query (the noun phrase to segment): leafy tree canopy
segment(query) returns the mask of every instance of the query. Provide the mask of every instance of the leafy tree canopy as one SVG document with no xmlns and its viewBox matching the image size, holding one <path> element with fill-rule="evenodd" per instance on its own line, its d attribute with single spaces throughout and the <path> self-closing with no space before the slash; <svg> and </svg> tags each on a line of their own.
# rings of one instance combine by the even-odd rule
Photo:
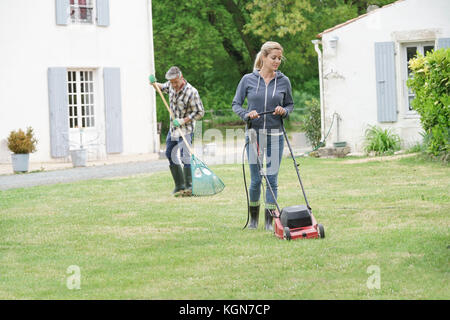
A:
<svg viewBox="0 0 450 320">
<path fill-rule="evenodd" d="M 286 60 L 279 69 L 291 78 L 294 91 L 305 91 L 318 97 L 318 79 L 317 56 L 311 42 L 322 31 L 366 12 L 368 5 L 373 4 L 381 6 L 395 1 L 393 0 L 189 0 L 152 0 L 156 76 L 160 81 L 164 81 L 164 75 L 169 66 L 176 65 L 180 67 L 187 80 L 197 87 L 203 100 L 208 102 L 207 109 L 217 109 L 230 108 L 235 89 L 242 75 L 252 71 L 254 59 L 262 44 L 268 40 L 278 41 L 283 47 Z"/>
</svg>

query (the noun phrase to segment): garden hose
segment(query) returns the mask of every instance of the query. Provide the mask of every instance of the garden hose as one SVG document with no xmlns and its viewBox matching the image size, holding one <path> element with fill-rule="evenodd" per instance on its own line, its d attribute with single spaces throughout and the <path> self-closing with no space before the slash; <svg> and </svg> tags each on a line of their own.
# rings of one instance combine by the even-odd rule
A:
<svg viewBox="0 0 450 320">
<path fill-rule="evenodd" d="M 244 230 L 247 226 L 249 221 L 250 214 L 250 210 L 249 195 L 247 187 L 245 169 L 245 153 L 246 147 L 247 147 L 249 142 L 246 142 L 243 149 L 242 158 L 242 166 L 244 182 L 245 192 L 246 190 L 247 205 L 248 211 L 247 220 L 244 227 L 243 228 Z"/>
<path fill-rule="evenodd" d="M 298 157 L 296 158 L 305 156 L 319 149 L 320 148 L 325 146 L 325 142 L 330 133 L 334 123 L 335 116 L 339 116 L 338 115 L 335 111 L 332 116 L 332 122 L 328 131 L 323 140 L 319 142 L 317 146 L 313 149 L 312 150 L 297 156 Z"/>
</svg>

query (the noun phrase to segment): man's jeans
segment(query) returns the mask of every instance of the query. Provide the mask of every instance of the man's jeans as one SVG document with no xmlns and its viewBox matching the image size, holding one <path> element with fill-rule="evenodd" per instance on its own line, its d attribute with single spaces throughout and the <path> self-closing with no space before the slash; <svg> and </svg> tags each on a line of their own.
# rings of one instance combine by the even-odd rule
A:
<svg viewBox="0 0 450 320">
<path fill-rule="evenodd" d="M 185 145 L 184 141 L 181 136 L 177 138 L 172 139 L 170 129 L 166 141 L 166 150 L 165 155 L 169 161 L 170 165 L 181 165 L 181 162 L 183 163 L 185 168 L 190 168 L 190 154 L 188 149 Z M 193 133 L 185 135 L 185 137 L 190 146 L 192 142 Z M 178 149 L 180 149 L 180 157 L 178 157 Z M 181 157 L 181 161 L 180 160 Z"/>
</svg>

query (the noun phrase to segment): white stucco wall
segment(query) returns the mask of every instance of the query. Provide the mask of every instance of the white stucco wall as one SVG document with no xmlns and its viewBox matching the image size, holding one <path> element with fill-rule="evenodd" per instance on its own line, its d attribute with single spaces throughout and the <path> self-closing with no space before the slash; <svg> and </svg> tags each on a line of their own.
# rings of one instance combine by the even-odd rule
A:
<svg viewBox="0 0 450 320">
<path fill-rule="evenodd" d="M 10 162 L 10 153 L 6 146 L 6 138 L 11 130 L 32 126 L 39 140 L 37 152 L 31 155 L 30 161 L 52 161 L 50 154 L 49 109 L 47 71 L 49 67 L 86 68 L 95 68 L 96 104 L 96 123 L 103 135 L 99 138 L 104 145 L 104 118 L 103 67 L 118 67 L 121 71 L 121 81 L 124 154 L 155 152 L 156 123 L 155 96 L 148 83 L 148 74 L 154 73 L 151 10 L 151 0 L 122 1 L 110 0 L 110 26 L 102 27 L 95 24 L 70 24 L 66 26 L 56 25 L 55 0 L 1 0 L 0 5 L 0 162 Z"/>
<path fill-rule="evenodd" d="M 339 140 L 346 141 L 350 145 L 352 152 L 362 152 L 364 132 L 368 125 L 377 125 L 383 128 L 391 127 L 401 138 L 405 147 L 410 146 L 421 139 L 420 133 L 421 129 L 419 117 L 408 112 L 404 95 L 404 82 L 406 78 L 406 71 L 402 62 L 404 58 L 403 47 L 405 43 L 430 41 L 434 43 L 437 38 L 450 38 L 450 0 L 404 0 L 371 12 L 366 16 L 334 30 L 322 34 L 324 90 L 323 95 L 325 114 L 325 134 L 331 125 L 333 113 L 336 112 L 341 116 Z M 396 59 L 397 104 L 398 116 L 397 122 L 391 123 L 377 123 L 377 101 L 376 90 L 374 42 L 395 41 Z M 327 140 L 327 146 L 332 146 L 336 139 L 336 121 Z M 336 49 L 331 48 L 330 41 L 334 37 L 338 37 Z"/>
</svg>

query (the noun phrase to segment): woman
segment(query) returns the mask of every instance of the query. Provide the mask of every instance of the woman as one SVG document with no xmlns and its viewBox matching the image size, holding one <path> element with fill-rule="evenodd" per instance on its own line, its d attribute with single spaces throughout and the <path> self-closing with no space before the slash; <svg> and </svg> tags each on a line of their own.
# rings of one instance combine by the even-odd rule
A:
<svg viewBox="0 0 450 320">
<path fill-rule="evenodd" d="M 247 153 L 249 158 L 251 177 L 250 192 L 250 220 L 249 229 L 256 229 L 258 224 L 260 204 L 261 184 L 262 179 L 256 158 L 257 154 L 262 161 L 266 154 L 266 171 L 269 182 L 275 196 L 275 200 L 268 187 L 265 196 L 265 230 L 272 230 L 273 212 L 276 208 L 275 204 L 278 189 L 277 178 L 284 146 L 284 140 L 280 117 L 285 118 L 294 110 L 290 80 L 282 73 L 278 69 L 283 58 L 283 49 L 279 43 L 270 41 L 263 44 L 255 60 L 253 72 L 243 76 L 238 86 L 232 103 L 233 111 L 241 117 L 244 121 L 248 121 L 252 129 L 246 131 Z M 275 112 L 259 116 L 259 113 L 273 110 Z M 246 98 L 248 105 L 247 110 L 242 107 Z"/>
</svg>

